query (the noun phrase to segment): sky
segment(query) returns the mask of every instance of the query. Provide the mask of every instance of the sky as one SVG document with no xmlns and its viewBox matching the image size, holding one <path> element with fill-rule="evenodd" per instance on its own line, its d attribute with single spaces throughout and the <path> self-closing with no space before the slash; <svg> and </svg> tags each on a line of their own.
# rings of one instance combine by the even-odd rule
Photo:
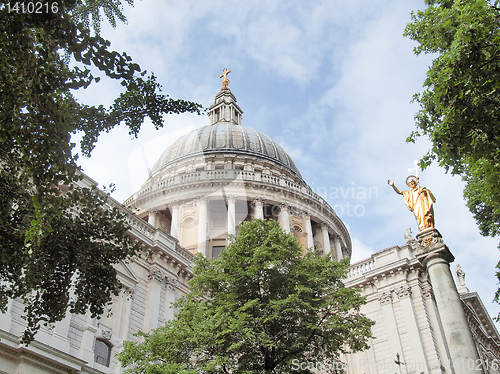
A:
<svg viewBox="0 0 500 374">
<path fill-rule="evenodd" d="M 265 0 L 203 0 L 136 0 L 135 7 L 123 6 L 128 22 L 113 29 L 104 22 L 101 35 L 110 41 L 113 50 L 126 52 L 144 69 L 155 73 L 164 93 L 172 97 L 198 102 L 208 108 L 221 87 L 220 76 L 224 68 L 231 69 L 229 86 L 243 111 L 242 124 L 267 134 L 289 153 L 309 186 L 328 201 L 349 229 L 353 246 L 351 263 L 364 259 L 376 252 L 392 246 L 404 244 L 404 232 L 409 228 L 416 234 L 418 229 L 414 216 L 406 207 L 403 200 L 386 182 L 391 178 L 399 189 L 406 189 L 405 181 L 410 167 L 428 151 L 430 142 L 424 138 L 412 144 L 405 141 L 415 128 L 414 118 L 419 106 L 411 102 L 414 94 L 420 92 L 433 56 L 413 54 L 414 42 L 402 36 L 406 25 L 411 19 L 411 11 L 424 8 L 423 1 L 409 0 Z M 498 238 L 483 238 L 463 199 L 463 183 L 459 176 L 450 176 L 443 168 L 433 165 L 419 173 L 421 184 L 431 190 L 436 197 L 435 212 L 436 226 L 455 258 L 451 270 L 458 262 L 466 274 L 466 284 L 470 291 L 478 292 L 491 315 L 496 316 L 500 311 L 500 306 L 491 302 L 498 286 L 494 266 L 499 261 Z M 132 139 L 124 125 L 102 135 L 89 159 L 81 157 L 79 161 L 87 175 L 104 187 L 114 182 L 116 189 L 113 197 L 122 202 L 139 189 L 148 176 L 148 171 L 168 145 L 187 132 L 209 124 L 207 115 L 182 114 L 165 116 L 163 129 L 156 131 L 148 119 L 144 124 L 137 139 Z M 84 104 L 109 106 L 122 89 L 119 83 L 105 80 L 75 95 Z"/>
</svg>

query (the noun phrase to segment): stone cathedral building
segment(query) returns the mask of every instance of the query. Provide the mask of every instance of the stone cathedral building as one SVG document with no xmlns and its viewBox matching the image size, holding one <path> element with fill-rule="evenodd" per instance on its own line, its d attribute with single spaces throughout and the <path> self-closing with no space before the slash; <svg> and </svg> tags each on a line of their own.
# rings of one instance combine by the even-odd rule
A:
<svg viewBox="0 0 500 374">
<path fill-rule="evenodd" d="M 237 235 L 237 223 L 255 218 L 277 219 L 284 231 L 296 237 L 304 248 L 317 247 L 337 260 L 351 256 L 352 248 L 348 231 L 333 209 L 305 183 L 292 159 L 280 145 L 261 132 L 242 125 L 242 111 L 228 86 L 227 71 L 221 76 L 223 86 L 209 110 L 209 124 L 178 139 L 163 152 L 140 190 L 125 202 L 136 214 L 129 214 L 132 235 L 146 246 L 148 253 L 132 262 L 117 264 L 117 270 L 124 289 L 113 301 L 111 316 L 93 320 L 89 315 L 69 315 L 56 324 L 42 328 L 31 345 L 26 348 L 18 342 L 24 329 L 23 306 L 18 300 L 10 300 L 6 313 L 0 315 L 0 374 L 90 373 L 118 374 L 124 372 L 114 355 L 122 349 L 124 340 L 136 340 L 135 333 L 156 328 L 175 315 L 171 303 L 188 292 L 186 281 L 191 278 L 194 253 L 216 258 L 225 248 L 231 235 Z M 458 290 L 450 270 L 453 256 L 436 229 L 428 229 L 418 234 L 416 240 L 405 234 L 405 243 L 379 251 L 367 259 L 350 265 L 346 286 L 359 288 L 368 300 L 362 311 L 376 322 L 369 350 L 342 357 L 344 368 L 351 374 L 438 373 L 497 373 L 500 365 L 500 336 L 477 293 L 468 291 L 463 280 L 463 270 L 457 269 Z M 321 370 L 329 367 L 329 362 L 296 363 Z M 86 176 L 81 183 L 88 186 L 97 184 Z"/>
</svg>

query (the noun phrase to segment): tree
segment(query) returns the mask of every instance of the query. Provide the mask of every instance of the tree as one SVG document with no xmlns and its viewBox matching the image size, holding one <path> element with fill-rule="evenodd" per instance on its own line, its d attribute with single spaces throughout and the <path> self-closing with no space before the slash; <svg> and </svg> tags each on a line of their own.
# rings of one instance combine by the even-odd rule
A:
<svg viewBox="0 0 500 374">
<path fill-rule="evenodd" d="M 139 335 L 145 339 L 142 343 L 127 342 L 119 358 L 124 366 L 130 366 L 128 373 L 289 373 L 292 368 L 303 369 L 296 372 L 309 373 L 312 366 L 330 368 L 339 357 L 339 352 L 363 350 L 367 348 L 367 340 L 371 335 L 370 328 L 374 324 L 359 311 L 365 300 L 357 290 L 345 288 L 344 283 L 348 261 L 333 262 L 330 256 L 311 250 L 304 255 L 301 246 L 294 237 L 284 232 L 276 221 L 255 219 L 240 225 L 238 234 L 218 259 L 207 259 L 199 254 L 194 270 L 195 276 L 190 282 L 190 294 L 181 299 L 176 317 L 165 326 Z"/>
<path fill-rule="evenodd" d="M 413 97 L 421 106 L 415 118 L 417 128 L 407 140 L 413 142 L 420 136 L 428 135 L 433 145 L 420 163 L 424 168 L 434 161 L 453 174 L 461 175 L 466 183 L 464 194 L 467 206 L 474 215 L 482 235 L 497 236 L 500 232 L 500 192 L 498 188 L 500 178 L 500 10 L 498 1 L 478 0 L 426 0 L 427 9 L 412 14 L 412 22 L 407 25 L 404 35 L 420 43 L 415 49 L 415 53 L 432 53 L 437 55 L 427 73 L 424 92 Z M 497 302 L 500 296 L 500 289 L 496 296 Z M 500 263 L 496 266 L 500 271 Z"/>
<path fill-rule="evenodd" d="M 131 135 L 136 136 L 145 117 L 149 117 L 156 128 L 161 127 L 163 114 L 190 112 L 200 113 L 200 105 L 182 100 L 174 100 L 163 95 L 154 75 L 149 76 L 126 54 L 109 50 L 110 43 L 99 36 L 90 34 L 89 19 L 103 10 L 109 19 L 123 19 L 119 1 L 115 0 L 45 1 L 40 14 L 30 10 L 30 2 L 0 2 L 0 210 L 0 309 L 5 311 L 8 298 L 20 298 L 25 302 L 28 326 L 23 339 L 25 343 L 31 341 L 40 324 L 59 321 L 68 309 L 77 313 L 84 313 L 89 309 L 94 317 L 102 313 L 105 305 L 120 288 L 112 265 L 135 254 L 140 249 L 126 234 L 128 227 L 123 213 L 109 205 L 105 194 L 77 186 L 81 177 L 70 136 L 78 131 L 83 133 L 81 148 L 84 155 L 89 156 L 100 134 L 123 122 L 129 127 Z M 119 80 L 125 89 L 109 108 L 89 106 L 76 101 L 71 92 L 99 82 L 99 77 L 92 76 L 90 68 L 108 78 Z"/>
</svg>

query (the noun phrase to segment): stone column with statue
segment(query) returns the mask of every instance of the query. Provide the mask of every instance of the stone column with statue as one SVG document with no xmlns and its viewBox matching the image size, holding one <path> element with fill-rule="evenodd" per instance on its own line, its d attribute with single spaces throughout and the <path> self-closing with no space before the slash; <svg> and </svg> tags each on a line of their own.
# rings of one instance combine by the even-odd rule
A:
<svg viewBox="0 0 500 374">
<path fill-rule="evenodd" d="M 463 374 L 472 372 L 466 364 L 480 362 L 478 351 L 462 305 L 461 300 L 450 269 L 450 263 L 454 261 L 454 257 L 448 248 L 444 243 L 441 235 L 435 227 L 433 204 L 436 200 L 430 189 L 420 186 L 418 175 L 418 165 L 416 164 L 414 169 L 416 175 L 411 175 L 406 179 L 406 183 L 410 189 L 401 191 L 395 186 L 393 181 L 389 180 L 388 184 L 399 194 L 403 195 L 406 206 L 413 212 L 419 228 L 419 232 L 416 237 L 418 242 L 417 246 L 411 246 L 411 250 L 427 272 L 431 283 L 437 308 L 443 331 L 449 350 L 450 360 L 455 374 Z M 485 373 L 478 365 L 478 370 L 474 370 L 474 373 Z"/>
</svg>

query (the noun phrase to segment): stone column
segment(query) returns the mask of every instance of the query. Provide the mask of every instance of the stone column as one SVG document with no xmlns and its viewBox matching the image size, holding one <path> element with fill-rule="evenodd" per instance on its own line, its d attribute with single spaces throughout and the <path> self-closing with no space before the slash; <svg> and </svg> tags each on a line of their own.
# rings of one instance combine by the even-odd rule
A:
<svg viewBox="0 0 500 374">
<path fill-rule="evenodd" d="M 391 291 L 385 291 L 380 293 L 378 298 L 380 303 L 383 315 L 384 324 L 384 328 L 387 334 L 388 339 L 387 340 L 392 357 L 395 357 L 398 352 L 402 361 L 404 361 L 404 354 L 401 343 L 399 333 L 392 303 L 392 295 Z"/>
<path fill-rule="evenodd" d="M 208 214 L 207 207 L 208 197 L 202 197 L 198 199 L 199 208 L 198 231 L 198 252 L 206 256 L 207 240 L 207 222 Z"/>
<path fill-rule="evenodd" d="M 280 210 L 279 219 L 281 228 L 287 233 L 290 233 L 290 223 L 289 216 L 288 205 L 287 205 L 283 203 L 281 204 L 280 205 Z"/>
<path fill-rule="evenodd" d="M 428 373 L 429 369 L 423 349 L 422 341 L 419 328 L 415 316 L 416 315 L 414 311 L 413 306 L 411 289 L 409 285 L 404 285 L 394 291 L 396 293 L 403 311 L 403 316 L 408 336 L 410 337 L 409 342 L 413 358 L 413 368 L 418 373 L 424 372 Z"/>
<path fill-rule="evenodd" d="M 312 226 L 310 216 L 308 213 L 305 213 L 304 216 L 305 223 L 305 227 L 307 234 L 307 246 L 308 248 L 312 248 L 314 247 L 314 243 L 312 230 Z"/>
<path fill-rule="evenodd" d="M 171 213 L 172 217 L 171 224 L 171 229 L 170 233 L 173 237 L 178 238 L 178 231 L 179 217 L 179 213 L 180 203 L 178 202 L 172 202 L 170 205 Z"/>
<path fill-rule="evenodd" d="M 336 257 L 336 261 L 340 261 L 343 257 L 343 255 L 341 245 L 341 240 L 339 236 L 335 236 L 334 240 L 334 244 Z"/>
<path fill-rule="evenodd" d="M 154 227 L 156 227 L 156 217 L 158 212 L 155 210 L 148 210 L 148 223 Z"/>
<path fill-rule="evenodd" d="M 97 331 L 97 327 L 95 325 L 94 320 L 90 318 L 90 311 L 87 315 L 87 322 L 84 326 L 82 332 L 82 337 L 80 346 L 80 350 L 78 354 L 78 357 L 83 360 L 89 362 L 94 362 L 94 356 L 93 347 L 94 345 L 95 335 Z"/>
<path fill-rule="evenodd" d="M 123 341 L 128 340 L 128 334 L 130 322 L 130 315 L 132 300 L 132 298 L 134 291 L 133 289 L 126 287 L 123 292 L 123 299 L 124 305 L 121 323 L 120 324 L 120 328 L 118 334 L 119 338 Z"/>
<path fill-rule="evenodd" d="M 421 287 L 422 296 L 424 300 L 425 310 L 429 323 L 429 328 L 436 351 L 428 353 L 428 362 L 431 367 L 429 373 L 432 374 L 442 374 L 441 366 L 445 367 L 445 372 L 453 373 L 450 366 L 451 360 L 449 357 L 449 351 L 445 345 L 444 336 L 439 318 L 434 296 L 432 291 L 432 287 L 428 281 L 424 281 Z"/>
<path fill-rule="evenodd" d="M 161 287 L 164 282 L 166 273 L 155 267 L 150 270 L 148 278 L 148 284 L 146 300 L 146 304 L 144 320 L 144 331 L 148 332 L 153 329 L 158 327 L 160 306 Z"/>
<path fill-rule="evenodd" d="M 178 280 L 173 277 L 167 277 L 166 281 L 166 290 L 164 319 L 166 321 L 174 319 L 174 309 L 172 305 L 176 300 L 176 292 L 179 282 Z"/>
<path fill-rule="evenodd" d="M 236 235 L 236 212 L 235 205 L 237 198 L 237 196 L 233 195 L 228 195 L 226 198 L 228 206 L 228 235 Z"/>
<path fill-rule="evenodd" d="M 455 374 L 462 374 L 471 373 L 468 363 L 474 363 L 475 369 L 480 359 L 465 313 L 450 270 L 449 264 L 454 261 L 454 257 L 444 243 L 440 234 L 436 229 L 427 229 L 417 235 L 417 239 L 421 245 L 416 248 L 416 256 L 422 263 L 428 274 L 434 295 L 444 334 L 454 368 Z M 479 368 L 473 372 L 478 374 L 485 373 Z"/>
<path fill-rule="evenodd" d="M 254 218 L 259 219 L 264 219 L 263 203 L 263 199 L 258 197 L 254 199 L 252 203 L 254 207 Z"/>
<path fill-rule="evenodd" d="M 331 252 L 330 240 L 329 239 L 328 226 L 326 223 L 322 223 L 320 227 L 322 232 L 322 237 L 324 253 L 327 254 Z"/>
</svg>

